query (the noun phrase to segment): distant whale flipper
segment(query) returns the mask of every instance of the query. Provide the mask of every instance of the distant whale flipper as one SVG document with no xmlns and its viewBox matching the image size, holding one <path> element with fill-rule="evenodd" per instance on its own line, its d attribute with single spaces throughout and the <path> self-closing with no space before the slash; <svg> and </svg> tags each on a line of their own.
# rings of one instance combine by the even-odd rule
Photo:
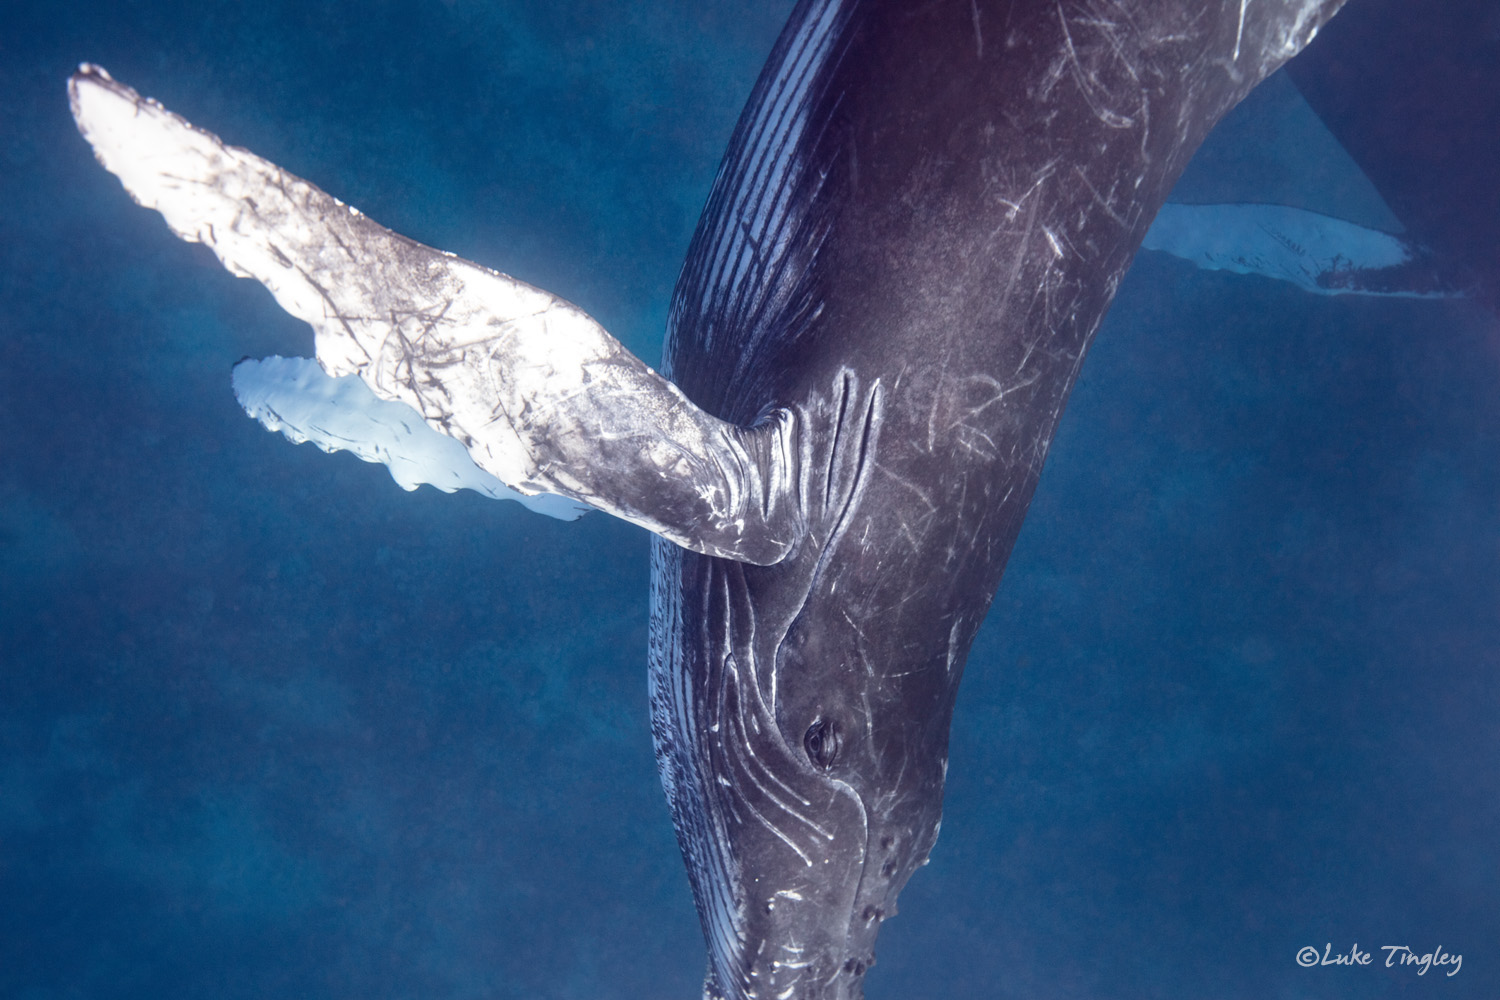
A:
<svg viewBox="0 0 1500 1000">
<path fill-rule="evenodd" d="M 433 427 L 460 441 L 480 468 L 522 495 L 558 494 L 607 511 L 698 552 L 759 564 L 777 562 L 798 539 L 796 417 L 780 410 L 747 429 L 706 414 L 574 305 L 526 283 L 392 233 L 327 193 L 245 150 L 230 146 L 114 80 L 100 67 L 83 65 L 68 83 L 73 116 L 100 161 L 141 205 L 159 211 L 179 238 L 208 245 L 232 273 L 261 281 L 286 311 L 313 325 L 318 361 L 331 376 L 359 375 L 380 398 L 408 404 Z"/>
<path fill-rule="evenodd" d="M 1353 294 L 1411 298 L 1449 298 L 1463 295 L 1447 283 L 1422 248 L 1399 236 L 1300 208 L 1274 204 L 1167 204 L 1163 205 L 1144 238 L 1143 249 L 1167 252 L 1207 270 L 1219 270 L 1283 280 L 1314 294 Z"/>
<path fill-rule="evenodd" d="M 1308 104 L 1284 69 L 1263 82 L 1213 130 L 1145 234 L 1142 249 L 1171 254 L 1205 269 L 1267 278 L 1292 284 L 1311 294 L 1428 298 L 1462 297 L 1464 293 L 1428 250 L 1403 235 L 1405 229 L 1373 183 Z"/>
</svg>

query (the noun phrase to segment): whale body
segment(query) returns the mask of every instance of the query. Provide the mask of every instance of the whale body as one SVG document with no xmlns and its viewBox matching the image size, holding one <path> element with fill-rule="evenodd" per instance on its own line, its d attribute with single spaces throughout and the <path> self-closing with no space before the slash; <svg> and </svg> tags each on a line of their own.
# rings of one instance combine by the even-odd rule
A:
<svg viewBox="0 0 1500 1000">
<path fill-rule="evenodd" d="M 1158 209 L 1193 152 L 1219 117 L 1308 41 L 1338 3 L 1013 2 L 928 4 L 807 2 L 797 8 L 739 123 L 673 298 L 666 372 L 695 402 L 727 420 L 750 425 L 774 407 L 789 407 L 812 433 L 802 505 L 808 531 L 788 557 L 767 568 L 709 557 L 658 540 L 653 548 L 652 693 L 658 756 L 711 954 L 709 997 L 857 997 L 878 931 L 938 836 L 952 706 L 969 646 L 995 592 L 1089 342 Z"/>
</svg>

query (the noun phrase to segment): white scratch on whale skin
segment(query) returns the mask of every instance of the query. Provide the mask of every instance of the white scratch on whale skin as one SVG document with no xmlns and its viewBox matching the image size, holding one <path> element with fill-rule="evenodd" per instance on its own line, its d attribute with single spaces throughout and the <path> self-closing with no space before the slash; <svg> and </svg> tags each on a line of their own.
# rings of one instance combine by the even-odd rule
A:
<svg viewBox="0 0 1500 1000">
<path fill-rule="evenodd" d="M 1042 226 L 1043 232 L 1056 259 L 1061 259 L 1064 255 L 1064 250 L 1058 238 L 1051 228 L 1046 226 Z"/>
</svg>

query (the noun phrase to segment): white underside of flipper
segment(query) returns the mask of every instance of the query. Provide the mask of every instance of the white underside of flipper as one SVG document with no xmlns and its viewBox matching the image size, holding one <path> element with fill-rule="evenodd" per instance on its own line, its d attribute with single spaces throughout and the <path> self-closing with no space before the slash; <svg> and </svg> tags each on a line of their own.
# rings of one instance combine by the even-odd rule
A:
<svg viewBox="0 0 1500 1000">
<path fill-rule="evenodd" d="M 522 495 L 476 466 L 459 442 L 430 428 L 416 411 L 405 404 L 379 399 L 358 376 L 330 377 L 313 359 L 273 357 L 259 360 L 248 359 L 235 366 L 232 382 L 236 396 L 244 410 L 271 431 L 278 431 L 295 443 L 311 442 L 326 452 L 348 452 L 367 462 L 384 464 L 397 484 L 409 491 L 426 484 L 448 493 L 465 488 L 495 499 L 515 500 L 534 511 L 563 520 L 575 520 L 591 508 L 579 502 L 556 494 Z"/>
</svg>

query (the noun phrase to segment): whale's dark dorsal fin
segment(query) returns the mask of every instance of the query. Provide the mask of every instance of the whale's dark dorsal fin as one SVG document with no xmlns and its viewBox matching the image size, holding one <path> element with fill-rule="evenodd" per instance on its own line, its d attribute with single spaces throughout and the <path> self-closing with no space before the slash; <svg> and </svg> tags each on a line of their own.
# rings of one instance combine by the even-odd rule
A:
<svg viewBox="0 0 1500 1000">
<path fill-rule="evenodd" d="M 408 403 L 431 425 L 459 440 L 482 469 L 523 494 L 559 493 L 632 521 L 692 550 L 763 565 L 782 558 L 800 538 L 797 417 L 783 410 L 747 428 L 733 425 L 702 411 L 574 305 L 523 282 L 395 234 L 317 188 L 244 150 L 230 147 L 89 65 L 69 81 L 74 119 L 99 159 L 143 206 L 160 211 L 178 237 L 208 245 L 232 273 L 261 281 L 287 311 L 314 326 L 319 363 L 332 375 L 359 374 L 381 398 Z"/>
</svg>

